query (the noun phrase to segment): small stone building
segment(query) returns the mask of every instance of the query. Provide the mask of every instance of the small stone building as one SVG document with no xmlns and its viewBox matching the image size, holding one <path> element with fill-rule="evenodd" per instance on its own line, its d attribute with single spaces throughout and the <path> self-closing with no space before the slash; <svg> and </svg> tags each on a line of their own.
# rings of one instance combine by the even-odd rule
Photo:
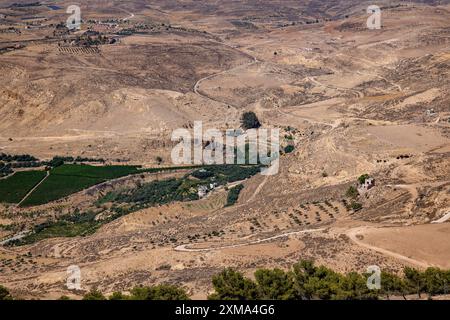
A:
<svg viewBox="0 0 450 320">
<path fill-rule="evenodd" d="M 375 186 L 375 179 L 370 177 L 366 179 L 362 185 L 361 183 L 358 187 L 358 190 L 359 194 L 363 194 L 365 193 Z"/>
</svg>

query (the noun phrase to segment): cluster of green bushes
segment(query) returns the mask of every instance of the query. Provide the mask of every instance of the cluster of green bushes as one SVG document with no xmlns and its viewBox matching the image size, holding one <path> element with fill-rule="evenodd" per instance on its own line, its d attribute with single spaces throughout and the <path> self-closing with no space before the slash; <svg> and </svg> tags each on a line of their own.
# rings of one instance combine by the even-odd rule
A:
<svg viewBox="0 0 450 320">
<path fill-rule="evenodd" d="M 99 204 L 109 202 L 145 204 L 147 206 L 159 205 L 177 201 L 189 201 L 198 200 L 198 187 L 201 185 L 208 185 L 213 183 L 218 186 L 237 181 L 244 180 L 258 173 L 260 168 L 256 166 L 224 165 L 218 166 L 206 166 L 178 179 L 174 178 L 158 181 L 153 181 L 134 188 L 120 191 L 112 191 L 107 194 L 98 201 Z"/>
<path fill-rule="evenodd" d="M 163 284 L 162 285 L 150 286 L 144 286 L 134 287 L 130 292 L 130 294 L 125 294 L 121 292 L 115 292 L 107 298 L 101 292 L 97 290 L 92 290 L 88 293 L 83 296 L 83 300 L 150 300 L 189 300 L 189 296 L 184 289 L 176 286 Z"/>
<path fill-rule="evenodd" d="M 32 156 L 27 154 L 21 155 L 13 155 L 2 153 L 0 153 L 0 177 L 6 176 L 14 172 L 13 171 L 12 168 L 20 168 L 37 167 L 42 164 L 36 158 Z"/>
<path fill-rule="evenodd" d="M 255 281 L 245 277 L 240 273 L 231 269 L 227 269 L 213 277 L 213 284 L 215 291 L 209 298 L 216 300 L 299 300 L 322 299 L 326 300 L 335 299 L 375 299 L 379 296 L 377 292 L 369 290 L 366 284 L 367 278 L 363 275 L 356 273 L 351 273 L 347 275 L 343 275 L 323 266 L 317 267 L 310 261 L 301 261 L 293 266 L 292 270 L 286 272 L 279 269 L 260 269 L 255 272 Z"/>
<path fill-rule="evenodd" d="M 102 158 L 98 159 L 79 156 L 75 158 L 71 156 L 55 156 L 49 161 L 41 161 L 33 156 L 27 154 L 21 155 L 11 155 L 3 153 L 0 153 L 0 171 L 1 173 L 2 161 L 6 162 L 8 164 L 2 166 L 7 166 L 11 168 L 20 168 L 37 167 L 46 165 L 54 168 L 62 165 L 66 163 L 75 163 L 92 162 L 103 163 L 106 161 Z"/>
<path fill-rule="evenodd" d="M 202 169 L 201 170 L 210 176 L 203 178 L 209 182 L 215 182 L 219 185 L 225 185 L 225 184 L 243 180 L 245 180 L 257 174 L 260 170 L 260 166 L 254 165 L 251 166 L 247 165 L 216 165 L 212 166 L 208 166 Z M 194 171 L 193 175 L 197 175 L 199 172 Z"/>
<path fill-rule="evenodd" d="M 27 154 L 21 155 L 11 155 L 3 153 L 0 153 L 0 161 L 9 162 L 34 162 L 39 160 L 33 156 Z"/>
<path fill-rule="evenodd" d="M 191 175 L 195 178 L 203 180 L 210 178 L 214 176 L 214 173 L 211 171 L 203 169 L 198 170 L 194 171 Z"/>
<path fill-rule="evenodd" d="M 39 167 L 43 165 L 43 163 L 38 161 L 26 161 L 24 162 L 13 162 L 9 164 L 11 168 L 34 168 Z"/>
<path fill-rule="evenodd" d="M 350 198 L 355 199 L 359 196 L 359 194 L 355 186 L 351 186 L 347 189 L 346 194 L 346 196 Z"/>
<path fill-rule="evenodd" d="M 52 167 L 57 167 L 62 165 L 65 163 L 77 163 L 90 162 L 105 163 L 105 160 L 102 158 L 94 158 L 82 157 L 78 156 L 75 158 L 71 156 L 54 156 L 51 161 L 44 163 Z"/>
<path fill-rule="evenodd" d="M 49 166 L 54 168 L 62 165 L 66 163 L 75 163 L 92 162 L 103 163 L 106 161 L 101 158 L 97 159 L 95 158 L 81 157 L 79 156 L 75 158 L 71 156 L 55 156 L 49 161 L 41 161 L 33 156 L 27 154 L 21 155 L 11 155 L 3 153 L 0 153 L 0 160 L 8 163 L 11 168 L 18 168 L 37 167 L 45 165 Z"/>
<path fill-rule="evenodd" d="M 9 242 L 9 246 L 15 246 L 29 244 L 48 238 L 61 237 L 68 237 L 85 236 L 93 233 L 105 222 L 94 219 L 96 218 L 96 213 L 89 211 L 91 212 L 83 213 L 76 212 L 75 214 L 62 216 L 56 221 L 48 221 L 38 225 L 34 228 L 32 233 L 23 238 Z"/>
<path fill-rule="evenodd" d="M 339 273 L 323 266 L 317 266 L 311 261 L 305 260 L 293 265 L 292 269 L 288 271 L 277 269 L 258 269 L 254 275 L 254 280 L 246 277 L 241 273 L 229 268 L 216 275 L 212 279 L 214 291 L 207 299 L 214 300 L 310 300 L 314 299 L 331 300 L 364 300 L 389 299 L 393 296 L 403 296 L 406 300 L 406 295 L 416 295 L 420 299 L 424 293 L 430 297 L 441 294 L 448 294 L 450 289 L 450 270 L 443 270 L 436 268 L 431 268 L 421 271 L 408 267 L 404 269 L 403 276 L 398 276 L 392 273 L 386 272 L 381 272 L 381 289 L 368 289 L 367 280 L 370 275 L 353 272 L 346 274 Z M 117 291 L 107 298 L 103 293 L 94 289 L 84 295 L 83 300 L 186 300 L 190 298 L 184 288 L 164 284 L 150 287 L 134 287 L 128 295 Z M 0 299 L 11 299 L 8 290 L 0 286 Z M 60 299 L 68 299 L 66 296 Z"/>
<path fill-rule="evenodd" d="M 136 31 L 134 28 L 131 28 L 127 29 L 122 29 L 117 32 L 118 35 L 127 36 L 133 35 Z"/>
<path fill-rule="evenodd" d="M 110 192 L 101 199 L 100 198 L 99 203 L 111 202 L 132 203 L 141 203 L 150 206 L 169 203 L 175 201 L 189 201 L 198 199 L 197 190 L 194 184 L 190 184 L 188 179 L 178 179 L 172 178 L 159 181 L 153 181 L 132 189 L 119 192 Z"/>
<path fill-rule="evenodd" d="M 11 168 L 11 164 L 8 163 L 0 162 L 0 177 L 6 176 L 14 172 L 13 171 Z"/>
<path fill-rule="evenodd" d="M 47 165 L 54 168 L 58 167 L 64 164 L 65 163 L 64 158 L 63 158 L 56 156 L 49 161 L 45 164 Z"/>
<path fill-rule="evenodd" d="M 241 191 L 243 190 L 244 186 L 241 184 L 238 185 L 232 188 L 228 191 L 227 200 L 226 206 L 233 206 L 237 201 L 239 197 Z"/>
<path fill-rule="evenodd" d="M 87 31 L 87 32 L 81 35 L 76 37 L 74 41 L 77 46 L 85 46 L 87 47 L 92 46 L 96 46 L 100 45 L 107 44 L 109 43 L 109 39 L 106 35 L 102 35 L 98 32 L 92 31 Z"/>
</svg>

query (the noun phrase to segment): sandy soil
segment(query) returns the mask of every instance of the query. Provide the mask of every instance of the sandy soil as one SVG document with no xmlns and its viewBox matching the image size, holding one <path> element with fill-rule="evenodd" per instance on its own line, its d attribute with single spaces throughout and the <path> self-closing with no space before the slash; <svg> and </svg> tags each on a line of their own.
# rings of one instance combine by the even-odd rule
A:
<svg viewBox="0 0 450 320">
<path fill-rule="evenodd" d="M 77 297 L 94 286 L 107 293 L 135 286 L 165 282 L 186 286 L 194 298 L 205 298 L 211 289 L 211 277 L 225 267 L 234 267 L 251 276 L 256 268 L 288 268 L 300 259 L 312 259 L 342 272 L 363 271 L 371 264 L 400 273 L 404 266 L 449 268 L 450 223 L 430 224 L 443 218 L 450 210 L 448 171 L 450 164 L 450 67 L 449 34 L 450 8 L 448 4 L 389 7 L 390 1 L 384 2 L 382 30 L 368 30 L 365 26 L 367 1 L 314 1 L 306 3 L 291 0 L 230 2 L 184 1 L 167 0 L 148 5 L 148 1 L 81 1 L 86 20 L 119 19 L 117 30 L 98 23 L 91 25 L 119 41 L 99 46 L 98 50 L 64 51 L 57 46 L 65 44 L 53 35 L 54 25 L 66 18 L 64 11 L 50 12 L 47 7 L 19 10 L 3 7 L 0 12 L 15 17 L 0 23 L 1 30 L 14 26 L 21 34 L 0 33 L 0 45 L 25 45 L 0 54 L 0 152 L 15 154 L 29 153 L 46 160 L 56 155 L 101 157 L 114 164 L 120 163 L 155 166 L 157 156 L 162 156 L 164 165 L 170 165 L 171 133 L 175 128 L 191 128 L 193 121 L 204 121 L 204 128 L 237 129 L 243 111 L 254 111 L 264 126 L 281 129 L 281 146 L 294 145 L 296 150 L 281 157 L 279 174 L 266 177 L 258 175 L 244 182 L 244 188 L 235 207 L 224 207 L 227 193 L 221 189 L 202 200 L 189 203 L 175 203 L 137 211 L 103 226 L 95 234 L 84 237 L 47 239 L 24 247 L 0 247 L 0 282 L 23 297 L 56 298 L 63 294 Z M 0 229 L 0 236 L 6 236 L 75 210 L 97 210 L 96 201 L 100 194 L 135 184 L 186 174 L 182 172 L 121 179 L 40 207 L 23 209 L 0 204 L 0 223 L 13 230 Z M 363 208 L 354 212 L 345 191 L 365 172 L 376 179 L 375 186 L 355 199 Z M 74 264 L 81 266 L 83 292 L 70 292 L 65 288 L 66 268 Z M 21 16 L 45 15 L 48 21 L 28 29 Z M 130 36 L 116 36 L 118 29 L 144 28 Z"/>
<path fill-rule="evenodd" d="M 449 223 L 425 225 L 395 228 L 377 228 L 369 229 L 359 233 L 362 236 L 361 241 L 368 244 L 395 252 L 407 257 L 425 262 L 431 266 L 435 266 L 446 269 L 450 268 L 450 245 L 449 241 L 450 227 Z"/>
</svg>

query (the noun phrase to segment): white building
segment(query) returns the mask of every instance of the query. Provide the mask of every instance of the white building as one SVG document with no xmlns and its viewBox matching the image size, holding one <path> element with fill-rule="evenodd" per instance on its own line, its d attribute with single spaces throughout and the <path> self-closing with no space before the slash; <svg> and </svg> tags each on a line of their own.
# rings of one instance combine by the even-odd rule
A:
<svg viewBox="0 0 450 320">
<path fill-rule="evenodd" d="M 208 194 L 209 188 L 208 190 L 208 186 L 203 185 L 198 187 L 198 195 L 200 199 L 204 197 Z"/>
<path fill-rule="evenodd" d="M 358 188 L 358 190 L 359 194 L 363 194 L 365 193 L 375 186 L 375 179 L 373 178 L 367 178 L 364 182 L 364 183 L 359 185 Z"/>
</svg>

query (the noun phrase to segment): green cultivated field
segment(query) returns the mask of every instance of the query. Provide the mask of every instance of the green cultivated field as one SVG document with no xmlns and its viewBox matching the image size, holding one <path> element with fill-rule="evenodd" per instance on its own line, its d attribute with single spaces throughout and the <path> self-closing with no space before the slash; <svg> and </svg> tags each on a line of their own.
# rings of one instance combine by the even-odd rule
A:
<svg viewBox="0 0 450 320">
<path fill-rule="evenodd" d="M 109 179 L 113 179 L 128 175 L 137 173 L 139 172 L 138 167 L 134 166 L 92 166 L 86 165 L 68 164 L 67 164 L 54 168 L 51 172 L 52 175 L 77 176 L 83 177 Z"/>
<path fill-rule="evenodd" d="M 198 169 L 202 166 L 180 167 L 167 167 L 143 169 L 137 166 L 96 166 L 73 164 L 65 164 L 51 170 L 49 175 L 21 204 L 21 206 L 33 206 L 40 205 L 64 198 L 70 195 L 106 181 L 129 175 L 147 172 L 156 172 L 171 171 L 183 169 Z M 0 180 L 0 202 L 18 203 L 36 184 L 44 178 L 46 173 L 42 171 L 31 171 L 27 172 L 17 173 L 13 176 L 5 180 Z M 223 166 L 204 166 L 207 176 L 202 183 L 209 183 L 212 176 L 215 182 L 221 185 L 231 182 L 246 179 L 259 172 L 259 166 L 247 166 L 225 165 Z M 186 185 L 188 181 L 184 181 L 180 188 L 172 190 L 176 199 L 181 200 L 176 197 L 186 197 L 190 199 L 192 194 L 196 194 L 196 186 L 190 184 Z M 146 198 L 150 195 L 143 195 L 143 191 L 149 191 L 145 189 L 135 193 L 136 197 L 142 197 Z M 206 174 L 203 172 L 198 172 L 199 175 Z M 165 193 L 163 197 L 169 197 Z M 191 183 L 196 183 L 196 181 L 191 181 Z"/>
<path fill-rule="evenodd" d="M 103 225 L 130 213 L 145 208 L 177 201 L 187 202 L 199 199 L 198 186 L 216 183 L 219 187 L 231 182 L 244 180 L 258 173 L 260 166 L 225 165 L 227 166 L 216 166 L 190 167 L 190 169 L 199 169 L 188 173 L 179 178 L 170 178 L 149 182 L 138 186 L 112 191 L 97 200 L 96 204 L 100 211 L 75 212 L 59 218 L 55 221 L 51 220 L 34 227 L 34 232 L 19 240 L 13 241 L 11 245 L 20 245 L 33 243 L 47 238 L 84 236 L 93 233 Z M 67 196 L 113 178 L 135 173 L 165 171 L 189 169 L 185 167 L 152 168 L 140 170 L 135 167 L 118 166 L 114 167 L 100 167 L 73 165 L 65 165 L 52 170 L 49 177 L 41 183 L 37 189 L 22 203 L 26 206 L 30 206 L 44 204 Z M 239 185 L 229 190 L 227 202 L 228 206 L 234 205 L 243 186 Z M 96 220 L 97 216 L 106 210 L 112 210 L 107 218 Z M 100 205 L 111 202 L 111 209 L 106 208 Z"/>
<path fill-rule="evenodd" d="M 24 171 L 22 172 L 17 172 L 12 176 L 8 178 L 0 180 L 0 202 L 9 203 L 19 203 L 26 194 L 37 184 L 46 176 L 46 172 L 42 171 Z"/>
<path fill-rule="evenodd" d="M 25 206 L 32 206 L 44 204 L 56 200 L 60 199 L 105 181 L 105 179 L 76 176 L 70 176 L 49 174 L 50 176 L 20 205 Z"/>
<path fill-rule="evenodd" d="M 105 181 L 140 172 L 136 166 L 94 166 L 84 165 L 66 164 L 51 170 L 50 175 L 22 204 L 24 206 L 32 206 L 39 205 L 63 198 L 72 194 L 78 192 Z"/>
</svg>

